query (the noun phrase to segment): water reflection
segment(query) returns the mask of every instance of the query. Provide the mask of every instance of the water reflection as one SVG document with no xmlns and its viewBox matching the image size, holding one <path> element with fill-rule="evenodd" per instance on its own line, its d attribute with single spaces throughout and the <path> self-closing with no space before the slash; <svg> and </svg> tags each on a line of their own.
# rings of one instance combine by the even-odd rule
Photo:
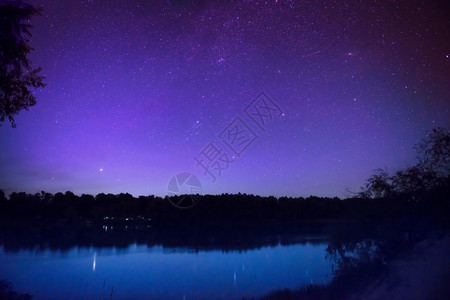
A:
<svg viewBox="0 0 450 300">
<path fill-rule="evenodd" d="M 192 251 L 207 250 L 220 250 L 225 252 L 234 250 L 243 251 L 268 246 L 287 245 L 299 243 L 322 243 L 326 238 L 329 224 L 323 224 L 307 223 L 299 225 L 247 224 L 238 223 L 225 226 L 218 225 L 196 226 L 177 225 L 153 227 L 133 225 L 119 226 L 104 225 L 82 226 L 69 226 L 55 225 L 43 226 L 38 228 L 30 226 L 22 227 L 9 227 L 0 231 L 0 242 L 6 252 L 15 252 L 25 249 L 32 249 L 38 251 L 51 250 L 66 251 L 74 247 L 87 248 L 91 247 L 100 248 L 127 248 L 132 244 L 145 245 L 149 247 L 161 245 L 165 248 L 177 249 L 182 248 Z"/>
<path fill-rule="evenodd" d="M 95 273 L 96 263 L 96 252 L 94 252 L 93 261 L 93 270 Z"/>
<path fill-rule="evenodd" d="M 117 255 L 113 248 L 85 249 L 74 248 L 63 253 L 55 250 L 50 256 L 46 251 L 42 252 L 31 250 L 8 253 L 0 250 L 2 265 L 2 276 L 9 278 L 20 291 L 29 291 L 38 299 L 63 299 L 69 296 L 73 298 L 106 299 L 112 295 L 114 299 L 146 299 L 150 298 L 167 299 L 238 299 L 243 296 L 260 295 L 281 287 L 294 288 L 303 282 L 307 284 L 311 280 L 321 283 L 327 283 L 331 277 L 331 265 L 323 260 L 325 244 L 311 244 L 307 243 L 287 246 L 274 246 L 240 252 L 236 251 L 223 252 L 218 250 L 187 251 L 183 249 L 168 249 L 158 246 L 132 245 Z M 314 270 L 309 273 L 304 270 Z"/>
<path fill-rule="evenodd" d="M 450 291 L 446 283 L 450 279 L 447 266 L 450 262 L 448 255 L 450 244 L 447 227 L 417 220 L 413 222 L 398 221 L 394 222 L 387 222 L 351 228 L 339 227 L 330 234 L 327 244 L 325 258 L 332 263 L 332 280 L 326 285 L 317 284 L 301 285 L 296 289 L 279 289 L 264 295 L 261 299 L 387 299 L 449 299 Z M 433 271 L 431 281 L 425 271 Z M 424 245 L 435 245 L 426 251 Z M 430 259 L 430 255 L 439 254 L 440 256 Z M 423 259 L 428 261 L 425 265 Z"/>
<path fill-rule="evenodd" d="M 246 227 L 241 224 L 224 227 L 148 227 L 130 226 L 126 227 L 101 225 L 95 226 L 52 226 L 37 228 L 10 228 L 0 231 L 0 278 L 5 278 L 13 282 L 17 290 L 33 294 L 35 299 L 63 299 L 69 296 L 74 299 L 120 299 L 124 298 L 141 299 L 155 298 L 174 299 L 240 299 L 244 297 L 260 297 L 274 291 L 286 289 L 293 290 L 308 286 L 332 286 L 330 297 L 340 287 L 345 290 L 349 282 L 357 282 L 361 274 L 371 273 L 375 274 L 402 249 L 417 242 L 427 234 L 421 225 L 414 226 L 402 224 L 356 224 L 342 223 L 297 224 L 286 226 Z M 283 293 L 274 292 L 277 298 Z"/>
</svg>

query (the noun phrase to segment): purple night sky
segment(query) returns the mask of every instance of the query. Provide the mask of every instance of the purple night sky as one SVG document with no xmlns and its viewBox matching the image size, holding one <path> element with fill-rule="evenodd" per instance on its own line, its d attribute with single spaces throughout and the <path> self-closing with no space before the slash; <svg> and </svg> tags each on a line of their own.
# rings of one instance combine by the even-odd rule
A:
<svg viewBox="0 0 450 300">
<path fill-rule="evenodd" d="M 37 104 L 16 117 L 17 129 L 4 122 L 0 128 L 0 187 L 8 194 L 14 191 L 39 192 L 110 193 L 128 192 L 134 195 L 166 195 L 168 181 L 179 172 L 192 172 L 201 180 L 204 194 L 245 193 L 281 196 L 346 196 L 346 187 L 356 192 L 375 168 L 386 168 L 390 171 L 415 163 L 414 146 L 430 128 L 450 125 L 450 33 L 446 1 L 187 1 L 59 1 L 33 0 L 28 3 L 44 6 L 42 15 L 31 20 L 33 26 L 31 44 L 35 49 L 30 57 L 35 66 L 42 66 L 47 86 L 36 91 Z M 238 157 L 224 144 L 219 135 L 238 116 L 258 137 Z M 194 160 L 211 141 L 234 161 L 213 181 Z M 272 114 L 264 132 L 243 111 L 260 92 L 265 92 L 283 112 Z"/>
</svg>

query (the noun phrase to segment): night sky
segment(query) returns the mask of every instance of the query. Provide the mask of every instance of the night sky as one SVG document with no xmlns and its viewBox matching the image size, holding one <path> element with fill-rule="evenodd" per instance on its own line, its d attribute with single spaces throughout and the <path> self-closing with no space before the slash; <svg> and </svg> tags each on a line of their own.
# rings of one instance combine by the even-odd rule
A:
<svg viewBox="0 0 450 300">
<path fill-rule="evenodd" d="M 38 192 L 111 193 L 129 192 L 134 195 L 166 195 L 168 183 L 175 174 L 186 172 L 197 175 L 205 194 L 244 193 L 281 196 L 346 196 L 346 188 L 356 192 L 376 167 L 392 171 L 414 164 L 416 155 L 413 147 L 430 128 L 450 125 L 450 31 L 446 1 L 91 1 L 53 1 L 35 0 L 28 3 L 43 6 L 42 16 L 34 17 L 31 44 L 35 49 L 30 56 L 34 66 L 42 66 L 47 86 L 36 91 L 37 104 L 16 117 L 17 129 L 4 122 L 0 128 L 0 187 L 8 194 L 14 191 Z"/>
</svg>

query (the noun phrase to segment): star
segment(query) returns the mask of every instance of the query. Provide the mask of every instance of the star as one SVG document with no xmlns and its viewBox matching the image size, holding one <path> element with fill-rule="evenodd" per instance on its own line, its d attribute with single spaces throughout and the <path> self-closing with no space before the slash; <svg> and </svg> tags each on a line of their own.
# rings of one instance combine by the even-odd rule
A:
<svg viewBox="0 0 450 300">
<path fill-rule="evenodd" d="M 47 86 L 35 91 L 38 105 L 20 113 L 16 130 L 12 134 L 5 125 L 0 127 L 0 160 L 8 161 L 15 169 L 0 175 L 0 187 L 11 186 L 20 189 L 52 189 L 56 192 L 67 187 L 64 178 L 72 178 L 73 193 L 117 191 L 123 183 L 132 194 L 165 194 L 165 179 L 170 180 L 175 169 L 203 174 L 202 170 L 193 168 L 190 153 L 198 153 L 236 117 L 244 117 L 243 122 L 256 131 L 258 147 L 249 148 L 215 185 L 208 187 L 214 195 L 224 192 L 271 193 L 279 196 L 316 194 L 334 196 L 345 185 L 357 190 L 366 178 L 354 174 L 370 175 L 368 166 L 386 166 L 394 169 L 414 153 L 410 146 L 422 137 L 423 129 L 449 125 L 449 102 L 448 65 L 450 54 L 446 36 L 430 28 L 446 28 L 441 11 L 440 4 L 423 0 L 379 6 L 375 0 L 362 1 L 352 4 L 328 0 L 315 3 L 288 1 L 242 1 L 233 6 L 224 1 L 207 1 L 207 5 L 193 4 L 188 1 L 110 1 L 105 7 L 92 0 L 65 2 L 67 1 L 33 1 L 53 4 L 44 6 L 45 18 L 32 18 L 33 64 L 45 71 Z M 264 123 L 264 132 L 244 111 L 260 92 L 267 93 L 283 113 L 275 114 Z M 342 158 L 342 176 L 330 171 L 329 156 Z M 274 168 L 286 170 L 286 178 L 282 179 L 269 167 L 263 170 L 255 165 L 256 160 Z M 266 185 L 258 177 L 270 179 L 278 184 Z M 323 185 L 316 185 L 308 174 L 316 174 L 315 181 L 324 181 Z M 121 170 L 120 186 L 117 181 L 116 168 Z M 258 108 L 260 119 L 267 112 L 262 108 Z M 371 136 L 377 136 L 379 143 L 374 146 Z M 103 163 L 114 168 L 105 173 Z M 54 168 L 61 169 L 63 174 L 52 174 Z M 234 176 L 230 174 L 255 174 L 255 176 Z M 385 10 L 395 6 L 395 14 Z M 98 182 L 87 182 L 93 175 Z M 409 13 L 421 9 L 419 15 Z M 19 174 L 31 174 L 25 179 Z M 36 169 L 41 165 L 48 170 Z"/>
</svg>

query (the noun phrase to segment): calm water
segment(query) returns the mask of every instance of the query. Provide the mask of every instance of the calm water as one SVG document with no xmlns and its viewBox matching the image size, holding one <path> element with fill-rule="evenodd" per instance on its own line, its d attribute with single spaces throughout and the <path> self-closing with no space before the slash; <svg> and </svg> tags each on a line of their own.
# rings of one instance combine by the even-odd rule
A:
<svg viewBox="0 0 450 300">
<path fill-rule="evenodd" d="M 29 226 L 0 228 L 0 280 L 6 280 L 12 283 L 14 292 L 32 294 L 34 299 L 238 299 L 264 296 L 277 290 L 285 289 L 296 290 L 307 285 L 324 285 L 333 288 L 340 286 L 336 282 L 345 282 L 344 287 L 351 289 L 350 285 L 373 274 L 394 257 L 436 232 L 416 222 L 410 223 L 371 223 L 338 222 L 334 223 L 306 223 L 285 225 L 275 224 L 232 224 L 214 226 L 117 226 L 64 226 L 55 224 L 37 228 Z"/>
<path fill-rule="evenodd" d="M 0 245 L 0 278 L 13 282 L 16 292 L 33 294 L 33 299 L 190 299 L 235 299 L 259 296 L 279 288 L 297 288 L 307 284 L 328 283 L 332 278 L 330 261 L 325 259 L 326 240 L 303 239 L 301 243 L 293 243 L 289 245 L 274 245 L 246 250 L 196 250 L 188 248 L 153 246 L 141 245 L 134 243 L 125 248 L 107 247 L 74 247 L 62 250 L 51 250 L 42 245 L 38 247 L 11 251 Z"/>
</svg>

